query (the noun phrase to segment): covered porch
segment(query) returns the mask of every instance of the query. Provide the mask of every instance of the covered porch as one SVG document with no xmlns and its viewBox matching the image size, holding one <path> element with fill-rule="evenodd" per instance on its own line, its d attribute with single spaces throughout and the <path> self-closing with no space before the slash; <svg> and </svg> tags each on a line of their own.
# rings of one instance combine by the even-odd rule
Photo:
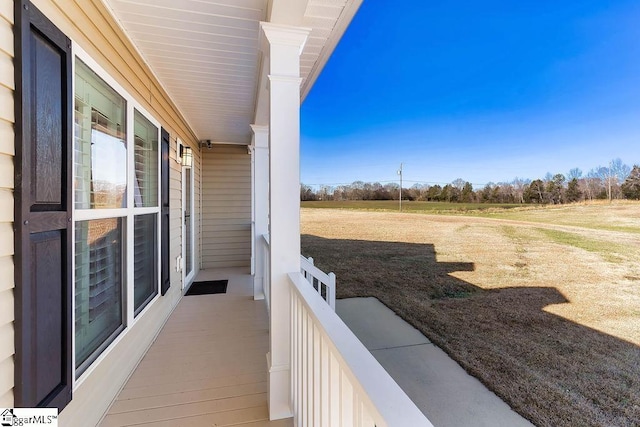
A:
<svg viewBox="0 0 640 427">
<path fill-rule="evenodd" d="M 274 417 L 270 408 L 269 385 L 270 311 L 270 280 L 266 281 L 266 299 L 254 299 L 254 278 L 246 269 L 236 268 L 201 270 L 195 280 L 228 280 L 227 293 L 183 297 L 126 383 L 101 421 L 100 426 L 170 426 L 179 425 L 202 426 L 372 426 L 431 426 L 428 420 L 336 314 L 331 304 L 331 292 L 320 282 L 325 276 L 302 258 L 303 271 L 289 273 L 291 304 L 286 316 L 290 319 L 290 344 L 282 350 L 289 350 L 291 356 L 290 383 L 281 385 L 290 396 L 291 416 Z M 267 238 L 262 248 L 267 258 L 269 246 Z"/>
<path fill-rule="evenodd" d="M 300 105 L 359 6 L 359 0 L 329 1 L 252 1 L 258 14 L 232 4 L 218 10 L 218 4 L 206 13 L 224 16 L 230 26 L 241 22 L 251 27 L 250 36 L 224 33 L 229 29 L 211 31 L 209 21 L 195 27 L 207 34 L 207 38 L 192 29 L 185 17 L 162 45 L 175 49 L 175 40 L 191 40 L 179 49 L 180 60 L 169 63 L 158 59 L 144 29 L 148 26 L 140 17 L 149 12 L 122 0 L 109 0 L 114 12 L 154 68 L 198 136 L 202 163 L 194 168 L 194 174 L 200 174 L 200 204 L 187 199 L 202 220 L 199 228 L 183 231 L 183 254 L 190 242 L 199 241 L 201 246 L 190 251 L 199 261 L 192 270 L 196 280 L 208 280 L 214 276 L 230 280 L 228 295 L 184 296 L 105 417 L 102 425 L 177 425 L 201 425 L 394 426 L 429 426 L 424 416 L 335 313 L 322 294 L 312 287 L 303 272 L 300 251 Z M 230 261 L 207 245 L 228 238 L 223 244 L 251 250 L 249 268 L 242 273 L 207 269 L 211 265 Z M 232 184 L 240 184 L 245 191 L 231 195 L 224 204 L 215 189 L 222 186 L 226 192 Z M 236 160 L 243 163 L 241 175 L 230 167 L 229 173 L 217 174 Z M 202 17 L 181 3 L 180 11 L 194 21 Z M 223 160 L 216 147 L 225 146 L 230 157 Z M 242 224 L 235 223 L 241 215 L 231 210 L 242 205 Z M 185 274 L 183 287 L 188 288 L 191 278 Z M 239 226 L 237 230 L 222 229 L 223 225 Z M 235 235 L 205 234 L 235 231 Z M 157 12 L 166 20 L 168 9 Z"/>
<path fill-rule="evenodd" d="M 278 427 L 293 426 L 292 419 L 269 421 L 267 401 L 267 368 L 265 358 L 269 345 L 268 316 L 265 302 L 253 300 L 253 281 L 248 271 L 236 268 L 232 269 L 201 270 L 196 280 L 228 279 L 227 294 L 188 296 L 182 299 L 102 421 L 101 426 L 147 425 L 152 426 L 199 425 L 269 426 Z"/>
<path fill-rule="evenodd" d="M 330 305 L 301 272 L 300 237 L 300 106 L 356 11 L 361 0 L 88 0 L 12 0 L 0 10 L 5 69 L 0 107 L 5 114 L 5 133 L 14 141 L 3 158 L 9 171 L 16 164 L 13 178 L 6 176 L 7 195 L 3 222 L 7 242 L 20 237 L 20 244 L 2 255 L 6 273 L 0 299 L 3 310 L 0 400 L 5 407 L 58 407 L 60 425 L 169 425 L 430 426 L 428 421 L 340 319 Z M 191 281 L 215 277 L 230 279 L 228 295 L 183 296 Z M 211 272 L 212 267 L 233 267 L 239 253 L 245 255 L 244 271 Z M 30 213 L 35 188 L 41 189 L 43 206 Z M 40 141 L 23 129 L 52 128 Z M 29 161 L 35 141 L 43 143 L 38 163 Z M 27 178 L 49 170 L 34 188 Z M 51 222 L 40 214 L 56 207 Z M 238 253 L 222 253 L 221 248 L 234 246 Z M 241 154 L 243 166 L 235 166 Z"/>
</svg>

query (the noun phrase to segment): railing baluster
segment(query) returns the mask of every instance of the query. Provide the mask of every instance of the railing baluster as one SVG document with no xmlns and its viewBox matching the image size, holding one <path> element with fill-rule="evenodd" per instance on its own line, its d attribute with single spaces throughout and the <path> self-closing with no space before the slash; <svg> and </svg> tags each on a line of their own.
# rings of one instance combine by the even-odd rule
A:
<svg viewBox="0 0 640 427">
<path fill-rule="evenodd" d="M 325 338 L 321 334 L 320 339 L 320 392 L 321 390 L 320 399 L 320 425 L 323 427 L 330 427 L 331 392 L 330 387 L 331 374 L 330 369 L 330 360 L 328 348 Z"/>
<path fill-rule="evenodd" d="M 314 322 L 313 327 L 313 380 L 313 426 L 320 426 L 321 389 L 321 375 L 320 370 L 321 366 L 320 331 Z"/>
<path fill-rule="evenodd" d="M 303 313 L 304 307 L 300 299 L 299 302 L 299 306 L 297 311 L 298 317 L 298 334 L 299 338 L 298 345 L 298 390 L 297 394 L 298 400 L 297 404 L 298 410 L 298 423 L 300 427 L 302 427 L 304 422 L 302 417 L 304 400 L 303 399 L 303 393 L 304 379 L 303 375 L 304 357 L 304 343 L 303 339 L 304 333 L 303 325 L 304 321 Z"/>
<path fill-rule="evenodd" d="M 340 374 L 341 382 L 342 394 L 341 398 L 342 414 L 342 424 L 345 426 L 354 426 L 353 399 L 353 388 L 348 378 L 343 370 L 341 368 L 341 376 Z"/>
<path fill-rule="evenodd" d="M 308 320 L 308 315 L 306 312 L 306 308 L 303 307 L 303 322 L 301 326 L 303 331 L 302 340 L 302 389 L 302 394 L 301 398 L 302 404 L 301 418 L 303 419 L 303 423 L 306 427 L 308 424 L 308 380 L 309 382 L 308 373 L 308 349 L 307 345 L 308 337 L 308 331 L 307 326 Z"/>
<path fill-rule="evenodd" d="M 373 419 L 372 420 L 371 415 L 370 413 L 364 404 L 363 402 L 361 405 L 361 413 L 362 425 L 364 426 L 371 427 L 375 427 L 375 423 Z"/>
<path fill-rule="evenodd" d="M 262 272 L 263 274 L 262 281 L 267 309 L 270 310 L 270 248 L 270 244 L 269 235 L 265 234 L 262 240 L 261 250 L 263 251 L 262 262 Z"/>
<path fill-rule="evenodd" d="M 359 397 L 356 392 L 355 394 L 354 392 L 353 399 L 353 420 L 352 425 L 359 427 L 362 427 L 361 411 L 360 410 L 361 403 Z"/>
<path fill-rule="evenodd" d="M 340 372 L 339 364 L 332 350 L 329 350 L 330 380 L 330 426 L 339 426 L 341 409 L 341 395 Z"/>
<path fill-rule="evenodd" d="M 336 295 L 336 275 L 332 272 L 328 273 L 329 278 L 329 282 L 327 288 L 327 300 L 331 308 L 335 311 Z"/>
<path fill-rule="evenodd" d="M 300 347 L 299 324 L 299 307 L 300 303 L 299 299 L 296 295 L 292 295 L 292 307 L 291 311 L 292 317 L 292 375 L 292 391 L 294 398 L 294 410 L 297 415 L 299 412 L 299 401 L 300 403 L 299 394 L 299 371 L 300 357 L 299 353 Z M 299 418 L 296 418 L 296 425 L 299 426 L 301 425 Z"/>
<path fill-rule="evenodd" d="M 353 334 L 327 305 L 322 298 L 304 278 L 301 273 L 289 274 L 292 297 L 291 313 L 292 323 L 292 388 L 294 416 L 298 427 L 335 426 L 395 427 L 406 426 L 417 426 L 432 427 L 430 423 Z"/>
<path fill-rule="evenodd" d="M 314 324 L 311 317 L 309 315 L 307 329 L 308 327 L 308 335 L 306 344 L 308 351 L 307 389 L 308 410 L 307 419 L 307 426 L 313 426 L 314 406 L 314 341 Z"/>
</svg>

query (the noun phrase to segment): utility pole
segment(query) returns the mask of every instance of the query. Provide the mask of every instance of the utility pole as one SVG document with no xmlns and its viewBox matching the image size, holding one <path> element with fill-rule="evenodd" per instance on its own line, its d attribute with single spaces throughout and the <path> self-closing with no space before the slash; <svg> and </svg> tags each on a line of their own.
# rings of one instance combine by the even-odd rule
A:
<svg viewBox="0 0 640 427">
<path fill-rule="evenodd" d="M 400 177 L 400 181 L 399 198 L 399 211 L 402 212 L 402 188 L 403 182 L 402 178 L 403 170 L 403 163 L 400 164 L 400 168 L 397 172 Z"/>
<path fill-rule="evenodd" d="M 612 179 L 612 161 L 610 161 L 609 166 L 608 188 L 609 203 L 613 202 L 612 201 L 612 187 L 611 183 Z"/>
</svg>

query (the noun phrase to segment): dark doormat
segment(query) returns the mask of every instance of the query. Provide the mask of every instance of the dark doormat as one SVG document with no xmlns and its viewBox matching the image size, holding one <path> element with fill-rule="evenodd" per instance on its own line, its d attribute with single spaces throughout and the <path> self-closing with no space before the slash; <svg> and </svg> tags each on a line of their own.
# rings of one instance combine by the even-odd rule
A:
<svg viewBox="0 0 640 427">
<path fill-rule="evenodd" d="M 187 296 L 200 295 L 213 294 L 226 293 L 227 288 L 228 280 L 215 280 L 213 281 L 206 281 L 194 282 L 189 289 L 185 295 Z"/>
</svg>

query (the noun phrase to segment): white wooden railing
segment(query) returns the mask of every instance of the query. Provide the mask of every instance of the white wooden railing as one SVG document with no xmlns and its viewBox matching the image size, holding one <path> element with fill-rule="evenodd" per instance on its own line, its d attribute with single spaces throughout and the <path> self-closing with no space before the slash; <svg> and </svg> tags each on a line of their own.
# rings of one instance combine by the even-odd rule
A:
<svg viewBox="0 0 640 427">
<path fill-rule="evenodd" d="M 262 280 L 264 291 L 265 301 L 267 306 L 267 310 L 270 311 L 270 238 L 268 234 L 262 235 L 260 251 L 262 251 L 262 257 L 261 255 L 262 265 L 262 269 L 261 271 L 263 275 Z"/>
<path fill-rule="evenodd" d="M 336 275 L 332 272 L 326 273 L 314 266 L 314 261 L 312 257 L 306 258 L 301 254 L 301 273 L 303 276 L 329 305 L 335 311 L 336 289 Z"/>
<path fill-rule="evenodd" d="M 314 261 L 312 257 L 307 258 L 302 255 L 300 256 L 301 268 L 301 272 L 304 277 L 329 305 L 335 311 L 336 287 L 336 275 L 332 272 L 326 273 L 314 266 Z M 256 250 L 262 251 L 262 255 L 260 258 L 263 266 L 260 270 L 263 275 L 261 278 L 263 284 L 266 303 L 268 311 L 270 308 L 269 293 L 270 283 L 270 238 L 268 234 L 263 234 L 260 247 Z"/>
<path fill-rule="evenodd" d="M 408 397 L 316 291 L 308 283 L 301 273 L 289 273 L 291 289 L 291 338 L 292 390 L 294 408 L 294 422 L 296 426 L 414 427 L 433 426 Z"/>
</svg>

